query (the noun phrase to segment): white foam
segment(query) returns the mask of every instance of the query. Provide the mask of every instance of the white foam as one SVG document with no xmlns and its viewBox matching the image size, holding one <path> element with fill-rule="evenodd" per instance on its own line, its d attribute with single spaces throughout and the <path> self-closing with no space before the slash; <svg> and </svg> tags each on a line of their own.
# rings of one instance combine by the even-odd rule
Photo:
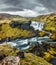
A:
<svg viewBox="0 0 56 65">
<path fill-rule="evenodd" d="M 32 21 L 31 25 L 29 26 L 31 26 L 35 29 L 33 30 L 40 30 L 40 32 L 43 28 L 44 24 L 43 22 Z"/>
<path fill-rule="evenodd" d="M 20 48 L 23 50 L 29 49 L 30 46 L 27 46 L 25 47 Z"/>
<path fill-rule="evenodd" d="M 8 44 L 10 44 L 12 46 L 16 46 L 17 44 L 12 42 L 8 42 Z"/>
<path fill-rule="evenodd" d="M 28 40 L 31 42 L 36 42 L 37 40 L 37 38 L 35 37 Z"/>
</svg>

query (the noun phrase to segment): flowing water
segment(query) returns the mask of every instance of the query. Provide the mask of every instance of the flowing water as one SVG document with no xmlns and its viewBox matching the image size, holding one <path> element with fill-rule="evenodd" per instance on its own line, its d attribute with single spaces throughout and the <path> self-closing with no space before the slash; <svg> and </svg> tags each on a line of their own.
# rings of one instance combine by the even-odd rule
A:
<svg viewBox="0 0 56 65">
<path fill-rule="evenodd" d="M 56 42 L 54 42 L 50 39 L 48 39 L 50 38 L 46 36 L 44 37 L 34 37 L 26 39 L 17 39 L 13 41 L 7 43 L 10 44 L 12 46 L 13 46 L 22 50 L 26 50 L 27 49 L 36 43 L 42 44 L 42 42 L 52 43 L 56 43 Z M 28 44 L 29 43 L 31 44 Z"/>
<path fill-rule="evenodd" d="M 7 43 L 10 44 L 10 45 L 20 49 L 22 50 L 26 50 L 27 49 L 36 43 L 42 44 L 42 42 L 52 43 L 56 43 L 56 42 L 54 42 L 47 36 L 43 36 L 45 37 L 35 37 L 23 39 L 17 39 Z M 42 30 L 43 32 L 44 23 L 34 21 L 29 25 L 31 26 L 35 29 L 33 30 Z M 29 43 L 30 43 L 30 44 L 29 45 Z"/>
</svg>

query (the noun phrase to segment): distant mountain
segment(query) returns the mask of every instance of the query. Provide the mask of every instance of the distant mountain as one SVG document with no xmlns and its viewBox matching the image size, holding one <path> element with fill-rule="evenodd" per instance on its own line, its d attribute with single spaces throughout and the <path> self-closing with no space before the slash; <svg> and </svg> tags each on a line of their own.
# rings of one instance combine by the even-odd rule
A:
<svg viewBox="0 0 56 65">
<path fill-rule="evenodd" d="M 32 20 L 45 22 L 52 21 L 56 21 L 56 13 L 50 13 L 52 14 L 42 15 L 38 16 L 31 19 Z"/>
<path fill-rule="evenodd" d="M 12 16 L 9 14 L 4 13 L 0 13 L 0 17 L 3 18 L 7 17 L 8 18 Z"/>
<path fill-rule="evenodd" d="M 22 17 L 18 15 L 13 15 L 5 13 L 0 13 L 0 18 L 9 18 L 13 16 L 15 16 Z"/>
</svg>

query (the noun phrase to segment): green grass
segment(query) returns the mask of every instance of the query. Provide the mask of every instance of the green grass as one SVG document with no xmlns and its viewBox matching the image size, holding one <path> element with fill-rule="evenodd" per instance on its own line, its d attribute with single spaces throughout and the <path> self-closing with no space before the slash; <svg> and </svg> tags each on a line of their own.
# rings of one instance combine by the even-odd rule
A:
<svg viewBox="0 0 56 65">
<path fill-rule="evenodd" d="M 21 65 L 53 65 L 49 63 L 42 58 L 38 56 L 36 56 L 30 53 L 25 53 L 25 58 L 21 60 Z"/>
<path fill-rule="evenodd" d="M 33 55 L 35 54 L 29 53 L 24 52 L 24 57 L 26 58 L 21 58 L 20 62 L 21 64 L 22 65 L 53 65 L 47 62 L 47 61 L 42 58 L 38 56 Z M 18 49 L 14 49 L 16 48 L 9 46 L 11 45 L 5 44 L 4 45 L 0 45 L 0 53 L 5 54 L 7 56 L 16 56 L 17 54 L 17 52 L 21 51 Z"/>
<path fill-rule="evenodd" d="M 30 32 L 30 31 L 25 30 L 18 28 L 13 28 L 9 26 L 11 25 L 7 24 L 2 24 L 1 30 L 0 33 L 0 39 L 8 37 L 13 38 L 21 37 L 21 36 L 25 38 L 29 36 Z"/>
</svg>

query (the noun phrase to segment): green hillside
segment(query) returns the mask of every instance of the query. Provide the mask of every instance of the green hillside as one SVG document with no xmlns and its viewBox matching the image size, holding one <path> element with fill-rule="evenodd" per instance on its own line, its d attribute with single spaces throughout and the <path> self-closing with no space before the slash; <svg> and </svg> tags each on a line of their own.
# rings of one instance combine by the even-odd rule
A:
<svg viewBox="0 0 56 65">
<path fill-rule="evenodd" d="M 20 58 L 21 60 L 20 61 L 21 65 L 53 65 L 47 62 L 47 61 L 42 58 L 38 56 L 36 56 L 31 53 L 25 53 L 24 51 L 24 58 Z M 2 55 L 5 55 L 6 57 L 9 56 L 17 56 L 17 53 L 21 52 L 19 51 L 21 50 L 17 50 L 17 49 L 10 46 L 11 45 L 4 44 L 6 45 L 0 45 L 0 60 L 5 57 Z M 22 55 L 21 53 L 20 55 Z M 8 53 L 8 51 L 9 51 L 9 52 Z"/>
</svg>

